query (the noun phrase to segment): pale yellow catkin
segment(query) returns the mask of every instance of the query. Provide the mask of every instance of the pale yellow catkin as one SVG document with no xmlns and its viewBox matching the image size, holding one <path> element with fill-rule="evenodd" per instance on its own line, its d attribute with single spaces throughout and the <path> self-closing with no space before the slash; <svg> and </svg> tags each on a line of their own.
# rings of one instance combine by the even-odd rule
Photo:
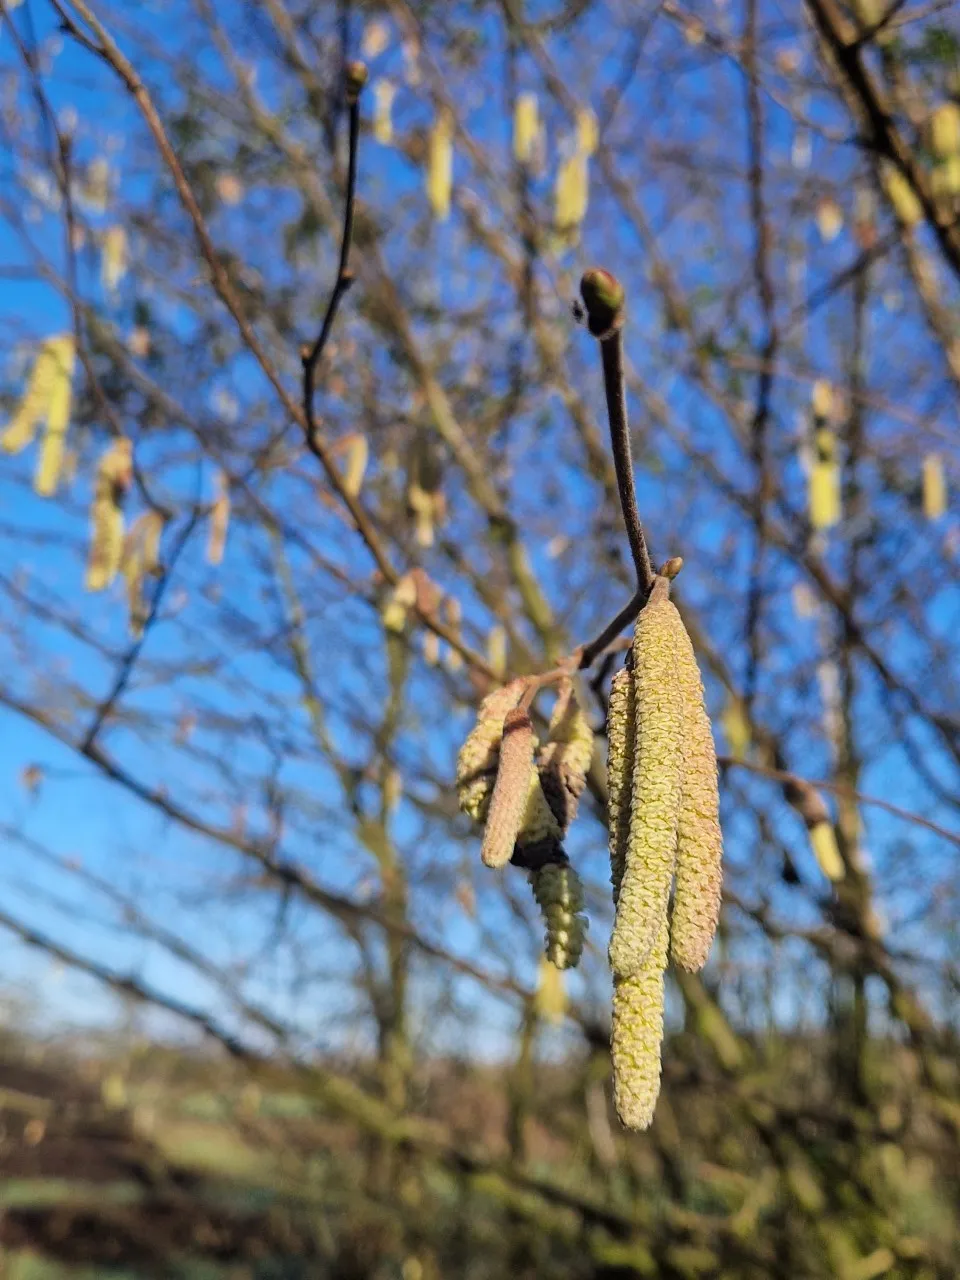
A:
<svg viewBox="0 0 960 1280">
<path fill-rule="evenodd" d="M 0 449 L 8 453 L 18 453 L 30 444 L 41 421 L 49 414 L 52 397 L 65 378 L 69 384 L 74 362 L 74 342 L 71 335 L 48 338 L 40 348 L 29 377 L 25 393 L 0 438 Z"/>
<path fill-rule="evenodd" d="M 431 130 L 428 143 L 428 159 L 426 187 L 429 202 L 437 221 L 444 221 L 449 217 L 451 200 L 453 161 L 453 128 L 449 112 L 441 109 Z"/>
<path fill-rule="evenodd" d="M 571 231 L 577 229 L 583 221 L 587 212 L 589 195 L 589 168 L 587 155 L 576 149 L 569 157 L 562 161 L 558 169 L 555 187 L 555 226 L 560 231 Z"/>
<path fill-rule="evenodd" d="M 607 768 L 609 845 L 614 905 L 618 902 L 626 861 L 630 827 L 630 805 L 635 744 L 635 695 L 632 671 L 625 667 L 616 672 L 611 685 L 607 720 L 608 754 Z"/>
<path fill-rule="evenodd" d="M 69 426 L 72 400 L 72 382 L 75 359 L 75 345 L 72 337 L 55 339 L 51 345 L 51 357 L 54 363 L 54 372 L 46 410 L 46 422 L 41 443 L 34 480 L 34 491 L 41 496 L 52 496 L 59 485 L 63 469 L 66 437 Z"/>
<path fill-rule="evenodd" d="M 722 882 L 722 836 L 720 823 L 717 760 L 711 724 L 705 707 L 703 685 L 691 644 L 676 675 L 684 696 L 685 733 L 683 779 L 678 825 L 677 857 L 671 927 L 671 954 L 675 963 L 691 971 L 698 971 L 706 962 L 719 920 Z"/>
<path fill-rule="evenodd" d="M 132 443 L 127 439 L 119 438 L 105 451 L 99 463 L 91 512 L 91 541 L 85 580 L 85 588 L 91 592 L 101 591 L 111 584 L 119 571 L 124 546 L 123 496 L 130 482 L 132 469 Z"/>
<path fill-rule="evenodd" d="M 839 522 L 841 514 L 840 470 L 836 457 L 836 442 L 832 432 L 827 428 L 819 428 L 815 434 L 815 455 L 809 478 L 809 513 L 812 527 L 818 530 L 831 527 Z"/>
<path fill-rule="evenodd" d="M 517 679 L 495 690 L 484 698 L 478 711 L 476 723 L 462 746 L 458 755 L 456 770 L 456 783 L 460 809 L 478 823 L 485 820 L 495 779 L 504 719 L 507 713 L 516 706 L 524 687 L 523 680 Z"/>
<path fill-rule="evenodd" d="M 223 559 L 230 519 L 231 505 L 226 479 L 222 472 L 217 472 L 215 477 L 216 495 L 211 508 L 206 557 L 209 564 L 213 566 L 219 565 Z"/>
<path fill-rule="evenodd" d="M 392 107 L 396 92 L 396 87 L 390 80 L 380 79 L 373 85 L 374 101 L 374 112 L 373 131 L 375 140 L 382 145 L 390 145 L 393 141 Z"/>
<path fill-rule="evenodd" d="M 645 1130 L 652 1121 L 660 1089 L 664 1004 L 664 973 L 667 961 L 668 927 L 665 913 L 659 921 L 652 945 L 639 969 L 630 977 L 614 977 L 614 984 L 611 1050 L 614 1078 L 614 1095 L 617 1112 L 621 1121 L 628 1129 Z"/>
<path fill-rule="evenodd" d="M 550 863 L 530 873 L 530 882 L 546 926 L 545 941 L 546 959 L 558 969 L 575 968 L 582 954 L 587 928 L 587 919 L 582 913 L 584 902 L 583 886 L 575 870 L 568 864 Z"/>
<path fill-rule="evenodd" d="M 514 112 L 513 147 L 515 159 L 521 164 L 529 164 L 533 157 L 539 133 L 538 104 L 536 94 L 527 92 L 517 95 Z"/>
<path fill-rule="evenodd" d="M 637 620 L 633 646 L 633 665 L 635 696 L 635 745 L 627 852 L 609 955 L 614 974 L 623 978 L 638 974 L 655 940 L 666 908 L 676 861 L 684 749 L 684 703 L 676 672 L 691 644 L 681 617 L 669 599 L 667 579 L 659 578 Z"/>
<path fill-rule="evenodd" d="M 369 459 L 369 446 L 365 436 L 358 433 L 351 438 L 346 455 L 346 466 L 344 476 L 344 491 L 352 497 L 358 497 L 361 491 Z"/>
<path fill-rule="evenodd" d="M 944 515 L 947 509 L 947 495 L 946 482 L 941 455 L 932 452 L 924 457 L 922 467 L 922 500 L 924 516 L 929 520 L 935 520 Z"/>
<path fill-rule="evenodd" d="M 504 718 L 496 778 L 489 805 L 481 850 L 481 859 L 485 866 L 495 869 L 505 866 L 510 860 L 525 817 L 531 780 L 534 770 L 534 755 L 536 742 L 529 713 L 513 708 Z"/>
</svg>

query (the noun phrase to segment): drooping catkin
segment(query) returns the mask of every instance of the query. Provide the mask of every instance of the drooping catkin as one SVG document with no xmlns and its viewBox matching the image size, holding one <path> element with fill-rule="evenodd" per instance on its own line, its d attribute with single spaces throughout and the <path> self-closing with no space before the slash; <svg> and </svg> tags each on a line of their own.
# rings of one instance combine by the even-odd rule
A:
<svg viewBox="0 0 960 1280">
<path fill-rule="evenodd" d="M 931 453 L 923 457 L 922 472 L 922 502 L 924 515 L 930 521 L 939 519 L 947 510 L 947 491 L 942 459 L 939 454 Z"/>
<path fill-rule="evenodd" d="M 449 111 L 441 108 L 431 130 L 428 142 L 428 161 L 426 183 L 428 199 L 437 221 L 444 221 L 449 217 L 451 197 L 453 162 L 453 124 Z"/>
<path fill-rule="evenodd" d="M 652 1121 L 660 1089 L 664 1002 L 664 973 L 667 961 L 668 927 L 665 911 L 659 922 L 652 945 L 639 969 L 630 977 L 614 977 L 611 1053 L 613 1066 L 615 1104 L 621 1122 L 630 1129 L 646 1129 Z"/>
<path fill-rule="evenodd" d="M 567 863 L 551 862 L 530 873 L 530 882 L 546 926 L 545 943 L 546 958 L 559 969 L 574 968 L 582 955 L 588 923 L 582 912 L 584 903 L 583 886 L 575 870 Z"/>
<path fill-rule="evenodd" d="M 537 767 L 546 799 L 564 834 L 576 816 L 580 797 L 584 789 L 593 754 L 593 732 L 586 716 L 578 702 L 573 682 L 567 679 L 562 686 L 551 716 L 547 743 L 537 752 Z"/>
<path fill-rule="evenodd" d="M 91 511 L 91 541 L 85 581 L 86 589 L 91 592 L 101 591 L 111 584 L 119 571 L 123 551 L 124 533 L 122 502 L 132 476 L 132 441 L 119 437 L 104 453 L 99 463 Z"/>
<path fill-rule="evenodd" d="M 608 743 L 608 761 L 607 765 L 609 844 L 614 905 L 618 902 L 626 859 L 630 825 L 630 807 L 635 744 L 635 696 L 632 670 L 624 667 L 617 672 L 612 681 L 608 709 L 607 729 Z"/>
<path fill-rule="evenodd" d="M 537 96 L 529 92 L 518 94 L 514 111 L 513 144 L 514 156 L 520 164 L 528 164 L 532 158 L 540 129 Z"/>
<path fill-rule="evenodd" d="M 530 788 L 536 742 L 529 713 L 516 708 L 507 712 L 503 724 L 496 778 L 489 805 L 481 850 L 481 859 L 486 866 L 497 870 L 509 862 L 524 820 Z"/>
<path fill-rule="evenodd" d="M 485 820 L 495 780 L 504 720 L 507 713 L 517 705 L 523 690 L 524 681 L 517 679 L 489 694 L 481 703 L 474 727 L 461 747 L 457 760 L 456 777 L 459 808 L 476 822 L 481 823 Z"/>
<path fill-rule="evenodd" d="M 722 835 L 719 818 L 719 797 L 716 753 L 711 724 L 705 707 L 703 686 L 692 645 L 678 670 L 677 677 L 683 691 L 685 724 L 683 779 L 678 825 L 677 857 L 671 927 L 671 954 L 675 963 L 691 971 L 699 971 L 706 962 L 719 920 L 722 879 Z"/>
<path fill-rule="evenodd" d="M 658 578 L 637 620 L 632 648 L 635 697 L 635 744 L 629 830 L 625 863 L 608 958 L 617 977 L 638 975 L 655 940 L 665 912 L 676 861 L 684 750 L 684 703 L 676 672 L 691 648 L 681 616 L 669 599 L 667 579 Z"/>
<path fill-rule="evenodd" d="M 53 339 L 51 357 L 54 369 L 46 410 L 46 422 L 40 448 L 34 480 L 34 491 L 41 496 L 51 496 L 56 492 L 63 468 L 66 437 L 69 426 L 72 396 L 72 381 L 75 359 L 75 345 L 72 337 Z"/>
<path fill-rule="evenodd" d="M 159 565 L 159 548 L 164 522 L 163 517 L 155 511 L 148 511 L 139 516 L 131 527 L 124 540 L 120 568 L 126 587 L 128 607 L 128 621 L 131 634 L 135 639 L 141 637 L 148 615 L 148 608 L 144 595 L 144 585 L 146 578 L 155 574 Z"/>
<path fill-rule="evenodd" d="M 69 418 L 69 389 L 74 361 L 74 339 L 70 334 L 48 338 L 40 348 L 29 377 L 25 393 L 0 438 L 0 449 L 8 453 L 18 453 L 28 446 L 33 439 L 38 425 L 46 415 L 48 422 L 48 436 L 50 415 L 59 391 L 61 395 L 58 417 L 63 415 L 62 389 L 65 382 L 67 390 L 66 411 Z"/>
<path fill-rule="evenodd" d="M 216 495 L 211 506 L 206 556 L 208 564 L 215 566 L 222 562 L 225 549 L 231 510 L 230 496 L 225 475 L 219 471 L 215 474 L 215 485 Z"/>
</svg>

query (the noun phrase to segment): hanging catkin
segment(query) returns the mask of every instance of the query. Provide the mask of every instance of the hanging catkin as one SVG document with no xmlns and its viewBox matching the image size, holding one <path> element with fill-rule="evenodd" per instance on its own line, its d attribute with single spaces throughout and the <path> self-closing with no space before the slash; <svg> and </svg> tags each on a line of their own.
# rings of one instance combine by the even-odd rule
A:
<svg viewBox="0 0 960 1280">
<path fill-rule="evenodd" d="M 153 510 L 140 515 L 131 527 L 124 540 L 120 569 L 127 591 L 129 629 L 134 639 L 142 635 L 148 612 L 144 596 L 144 583 L 146 578 L 157 573 L 159 562 L 159 550 L 164 521 L 162 516 Z"/>
<path fill-rule="evenodd" d="M 691 971 L 700 970 L 706 962 L 716 930 L 720 911 L 722 875 L 722 837 L 719 816 L 717 761 L 711 723 L 705 707 L 703 685 L 689 637 L 684 657 L 676 672 L 684 701 L 684 748 L 683 781 L 678 822 L 677 862 L 671 925 L 671 954 L 675 963 Z"/>
<path fill-rule="evenodd" d="M 625 667 L 617 672 L 612 681 L 608 710 L 607 732 L 608 738 L 608 806 L 611 877 L 614 905 L 618 902 L 626 861 L 630 827 L 630 806 L 635 744 L 635 691 L 632 671 Z"/>
<path fill-rule="evenodd" d="M 523 680 L 517 679 L 489 694 L 481 703 L 475 725 L 460 750 L 457 761 L 456 782 L 460 809 L 478 823 L 485 821 L 495 780 L 505 716 L 518 702 L 524 687 Z"/>
<path fill-rule="evenodd" d="M 646 1129 L 652 1121 L 660 1088 L 664 1001 L 664 973 L 667 961 L 668 927 L 665 913 L 659 920 L 652 945 L 639 969 L 630 977 L 614 977 L 614 984 L 611 1050 L 614 1074 L 614 1092 L 617 1111 L 623 1124 L 630 1129 Z"/>
<path fill-rule="evenodd" d="M 231 507 L 229 492 L 224 474 L 218 470 L 215 476 L 216 495 L 211 508 L 206 557 L 209 564 L 215 566 L 222 562 L 227 538 Z"/>
<path fill-rule="evenodd" d="M 538 104 L 536 94 L 525 92 L 517 96 L 514 112 L 513 147 L 515 159 L 522 165 L 528 165 L 533 157 L 539 133 Z"/>
<path fill-rule="evenodd" d="M 437 221 L 444 221 L 449 217 L 452 183 L 453 151 L 452 139 L 453 127 L 449 111 L 443 108 L 438 113 L 428 140 L 428 161 L 426 185 L 428 199 Z"/>
<path fill-rule="evenodd" d="M 809 514 L 812 527 L 817 530 L 828 528 L 838 523 L 841 517 L 840 471 L 836 456 L 836 439 L 829 427 L 819 427 L 814 434 L 814 456 L 811 467 L 809 482 Z"/>
<path fill-rule="evenodd" d="M 53 374 L 46 411 L 46 423 L 41 442 L 34 479 L 34 491 L 41 496 L 52 496 L 56 491 L 63 471 L 66 435 L 69 427 L 72 396 L 72 381 L 75 357 L 75 345 L 72 336 L 53 340 Z"/>
<path fill-rule="evenodd" d="M 546 799 L 563 833 L 567 831 L 576 816 L 580 797 L 584 789 L 593 754 L 593 733 L 586 716 L 578 703 L 573 681 L 568 679 L 561 687 L 550 721 L 547 743 L 537 752 L 537 767 Z"/>
<path fill-rule="evenodd" d="M 86 589 L 91 592 L 101 591 L 111 584 L 119 571 L 123 551 L 124 529 L 122 502 L 132 477 L 132 444 L 128 439 L 119 438 L 107 449 L 99 463 L 91 511 L 91 542 L 85 581 Z"/>
<path fill-rule="evenodd" d="M 74 341 L 71 335 L 48 338 L 40 348 L 29 377 L 25 393 L 0 439 L 0 447 L 6 453 L 19 453 L 32 442 L 39 424 L 49 415 L 54 394 L 66 382 L 68 392 L 67 413 L 69 417 L 69 388 L 74 362 Z"/>
<path fill-rule="evenodd" d="M 555 186 L 555 226 L 559 232 L 575 232 L 584 220 L 588 208 L 589 187 L 588 156 L 576 148 L 559 166 Z"/>
<path fill-rule="evenodd" d="M 392 109 L 397 87 L 390 81 L 386 79 L 379 79 L 373 84 L 374 104 L 374 112 L 373 131 L 375 140 L 382 145 L 390 145 L 393 141 L 393 132 Z"/>
<path fill-rule="evenodd" d="M 511 858 L 524 819 L 534 767 L 535 738 L 529 714 L 523 710 L 511 709 L 504 718 L 496 779 L 489 805 L 480 857 L 486 866 L 496 869 L 504 866 Z"/>
<path fill-rule="evenodd" d="M 679 613 L 669 599 L 667 579 L 657 578 L 648 600 L 637 619 L 633 647 L 633 665 L 635 696 L 635 743 L 629 834 L 614 931 L 610 943 L 610 963 L 615 975 L 626 978 L 638 974 L 652 946 L 665 913 L 677 856 L 677 829 L 682 787 L 685 711 L 676 673 L 691 645 Z"/>
<path fill-rule="evenodd" d="M 931 453 L 924 456 L 922 468 L 922 502 L 924 515 L 929 520 L 937 520 L 947 511 L 947 491 L 942 459 L 939 454 Z"/>
<path fill-rule="evenodd" d="M 549 863 L 530 873 L 530 882 L 546 926 L 545 943 L 545 957 L 558 969 L 576 967 L 582 954 L 587 928 L 587 919 L 582 913 L 584 902 L 583 887 L 579 877 L 569 863 Z"/>
</svg>

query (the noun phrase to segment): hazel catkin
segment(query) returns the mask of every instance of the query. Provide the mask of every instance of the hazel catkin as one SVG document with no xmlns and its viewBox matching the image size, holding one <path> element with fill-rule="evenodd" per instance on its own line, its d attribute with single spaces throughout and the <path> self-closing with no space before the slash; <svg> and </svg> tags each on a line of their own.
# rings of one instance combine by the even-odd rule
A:
<svg viewBox="0 0 960 1280">
<path fill-rule="evenodd" d="M 638 975 L 656 938 L 665 913 L 676 861 L 678 824 L 684 757 L 684 704 L 676 673 L 691 645 L 680 615 L 669 599 L 667 579 L 657 578 L 648 601 L 637 618 L 633 648 L 633 668 L 635 699 L 635 741 L 630 808 L 630 824 L 615 923 L 609 951 L 610 965 L 618 978 Z"/>
<path fill-rule="evenodd" d="M 667 959 L 668 927 L 665 912 L 658 923 L 653 943 L 637 971 L 628 977 L 615 977 L 614 986 L 611 1048 L 614 1076 L 614 1093 L 617 1112 L 623 1124 L 629 1129 L 646 1129 L 652 1121 L 660 1089 L 664 1002 L 664 973 Z"/>
<path fill-rule="evenodd" d="M 575 870 L 567 863 L 549 863 L 530 873 L 531 885 L 546 926 L 545 953 L 548 960 L 559 969 L 574 968 L 582 955 L 587 927 L 587 918 L 582 913 L 584 903 L 583 886 Z"/>
</svg>

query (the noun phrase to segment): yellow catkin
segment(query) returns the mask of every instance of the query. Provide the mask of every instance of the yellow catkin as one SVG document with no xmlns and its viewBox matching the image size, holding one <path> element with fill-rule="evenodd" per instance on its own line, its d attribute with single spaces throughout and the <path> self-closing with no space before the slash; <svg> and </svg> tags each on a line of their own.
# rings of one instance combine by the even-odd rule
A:
<svg viewBox="0 0 960 1280">
<path fill-rule="evenodd" d="M 922 222 L 924 218 L 924 210 L 916 193 L 909 181 L 900 170 L 891 165 L 884 167 L 882 180 L 885 191 L 897 217 L 904 226 L 911 228 Z"/>
<path fill-rule="evenodd" d="M 217 471 L 215 479 L 216 495 L 211 508 L 206 555 L 207 562 L 213 566 L 219 565 L 223 559 L 228 531 L 231 507 L 229 493 L 224 475 Z"/>
<path fill-rule="evenodd" d="M 514 708 L 506 714 L 503 725 L 496 779 L 489 805 L 481 851 L 481 859 L 485 866 L 495 869 L 503 867 L 511 858 L 525 816 L 534 765 L 535 739 L 529 713 Z"/>
<path fill-rule="evenodd" d="M 618 902 L 626 860 L 630 826 L 630 804 L 635 744 L 635 696 L 632 671 L 623 667 L 614 677 L 611 685 L 607 724 L 608 748 L 607 778 L 608 782 L 608 816 L 611 875 L 614 904 Z"/>
<path fill-rule="evenodd" d="M 638 973 L 656 937 L 667 903 L 677 855 L 677 826 L 680 807 L 684 736 L 684 704 L 676 673 L 691 643 L 679 614 L 669 600 L 667 579 L 659 578 L 637 620 L 633 646 L 636 739 L 632 785 L 630 824 L 626 858 L 609 955 L 613 973 L 624 978 Z"/>
<path fill-rule="evenodd" d="M 40 423 L 49 411 L 52 392 L 61 379 L 66 368 L 72 372 L 74 343 L 72 336 L 58 336 L 46 340 L 40 348 L 29 377 L 25 393 L 0 439 L 0 449 L 8 453 L 18 453 L 30 444 Z"/>
<path fill-rule="evenodd" d="M 418 545 L 425 548 L 433 546 L 435 534 L 434 522 L 435 510 L 435 495 L 426 491 L 415 481 L 408 486 L 407 497 L 408 508 L 414 513 L 415 534 Z"/>
<path fill-rule="evenodd" d="M 373 131 L 375 140 L 382 145 L 392 145 L 394 137 L 392 114 L 393 104 L 396 94 L 396 85 L 388 79 L 379 79 L 373 84 L 374 104 Z"/>
<path fill-rule="evenodd" d="M 935 155 L 942 159 L 946 159 L 960 153 L 960 108 L 954 102 L 948 102 L 935 109 L 930 119 L 930 146 Z"/>
<path fill-rule="evenodd" d="M 537 771 L 533 769 L 530 774 L 529 783 L 524 813 L 517 839 L 518 846 L 525 847 L 542 844 L 546 840 L 558 846 L 563 833 L 545 796 Z"/>
<path fill-rule="evenodd" d="M 738 760 L 746 759 L 752 740 L 751 730 L 743 702 L 738 697 L 730 697 L 721 714 L 720 720 L 731 756 Z"/>
<path fill-rule="evenodd" d="M 369 458 L 369 447 L 366 437 L 361 434 L 356 434 L 351 438 L 346 457 L 346 467 L 344 477 L 344 489 L 351 497 L 357 497 L 361 490 Z"/>
<path fill-rule="evenodd" d="M 845 878 L 845 868 L 839 852 L 833 825 L 829 820 L 816 823 L 810 827 L 808 833 L 812 849 L 822 872 L 829 879 L 835 883 Z"/>
<path fill-rule="evenodd" d="M 567 1007 L 567 998 L 562 971 L 544 957 L 540 961 L 538 973 L 538 981 L 535 999 L 535 1008 L 538 1016 L 544 1021 L 555 1026 L 563 1022 Z"/>
<path fill-rule="evenodd" d="M 498 677 L 502 677 L 506 670 L 507 664 L 507 636 L 505 628 L 499 624 L 495 624 L 488 633 L 486 645 L 487 659 L 491 668 Z"/>
<path fill-rule="evenodd" d="M 456 783 L 460 809 L 478 823 L 485 820 L 495 779 L 504 720 L 507 713 L 516 706 L 524 687 L 523 680 L 517 679 L 494 691 L 482 701 L 474 727 L 463 744 L 458 755 L 456 770 Z"/>
<path fill-rule="evenodd" d="M 449 217 L 451 197 L 453 160 L 452 122 L 448 111 L 442 109 L 438 114 L 430 134 L 428 145 L 428 162 L 426 187 L 428 199 L 437 221 L 444 221 Z"/>
<path fill-rule="evenodd" d="M 668 928 L 665 914 L 659 922 L 652 945 L 640 969 L 631 977 L 614 979 L 611 1053 L 613 1066 L 615 1103 L 620 1120 L 628 1129 L 645 1130 L 652 1121 L 660 1089 L 664 1004 L 664 972 L 667 960 Z"/>
<path fill-rule="evenodd" d="M 583 155 L 589 157 L 595 153 L 599 142 L 599 129 L 597 120 L 592 110 L 588 108 L 582 108 L 577 112 L 576 125 L 577 150 Z"/>
<path fill-rule="evenodd" d="M 811 468 L 809 480 L 809 514 L 812 527 L 817 530 L 831 527 L 837 524 L 841 517 L 840 471 L 836 456 L 836 442 L 832 432 L 824 426 L 815 432 L 815 455 Z"/>
<path fill-rule="evenodd" d="M 91 511 L 91 542 L 85 580 L 85 588 L 92 593 L 103 590 L 113 582 L 120 568 L 124 544 L 123 497 L 130 483 L 132 470 L 132 443 L 122 438 L 117 440 L 106 450 L 99 463 Z"/>
<path fill-rule="evenodd" d="M 69 426 L 72 396 L 72 381 L 75 357 L 75 346 L 72 337 L 53 340 L 53 375 L 46 412 L 46 423 L 41 443 L 34 479 L 34 491 L 41 496 L 51 496 L 56 492 L 63 469 L 66 437 Z"/>
<path fill-rule="evenodd" d="M 569 680 L 562 685 L 551 717 L 547 742 L 537 753 L 537 767 L 546 798 L 561 828 L 564 834 L 575 818 L 580 797 L 586 785 L 586 780 L 593 756 L 593 733 L 588 720 L 577 700 L 573 682 Z"/>
<path fill-rule="evenodd" d="M 722 835 L 719 817 L 719 797 L 716 753 L 711 724 L 705 707 L 703 685 L 691 644 L 676 674 L 684 695 L 685 732 L 683 782 L 678 823 L 677 859 L 671 927 L 671 954 L 675 963 L 691 971 L 700 970 L 706 962 L 718 923 L 721 899 L 722 875 Z"/>
<path fill-rule="evenodd" d="M 126 232 L 122 226 L 116 225 L 107 229 L 103 238 L 101 262 L 101 282 L 107 293 L 114 294 L 127 273 L 128 257 Z"/>
<path fill-rule="evenodd" d="M 829 419 L 834 412 L 834 396 L 833 387 L 830 381 L 819 377 L 813 384 L 811 395 L 811 408 L 816 419 Z"/>
<path fill-rule="evenodd" d="M 942 459 L 939 454 L 928 454 L 923 458 L 922 477 L 922 499 L 924 516 L 930 520 L 935 520 L 944 515 L 947 509 L 947 491 Z"/>
<path fill-rule="evenodd" d="M 538 100 L 535 94 L 527 92 L 518 95 L 514 111 L 513 148 L 515 158 L 521 164 L 529 164 L 534 156 L 539 133 Z"/>
<path fill-rule="evenodd" d="M 579 150 L 575 150 L 571 155 L 561 162 L 558 170 L 555 187 L 555 226 L 560 231 L 569 231 L 576 230 L 584 220 L 588 206 L 589 190 L 588 157 Z"/>
<path fill-rule="evenodd" d="M 545 954 L 548 961 L 558 969 L 575 968 L 582 954 L 588 922 L 582 912 L 584 902 L 583 887 L 578 875 L 569 864 L 549 863 L 530 874 L 530 882 L 546 926 L 545 941 Z"/>
</svg>

